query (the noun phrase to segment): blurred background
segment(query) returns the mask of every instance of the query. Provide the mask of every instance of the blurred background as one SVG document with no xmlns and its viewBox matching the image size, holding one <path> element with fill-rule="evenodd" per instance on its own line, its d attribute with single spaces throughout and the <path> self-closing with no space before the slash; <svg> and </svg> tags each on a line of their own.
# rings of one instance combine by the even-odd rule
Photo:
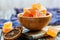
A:
<svg viewBox="0 0 60 40">
<path fill-rule="evenodd" d="M 32 5 L 31 4 L 35 3 L 39 3 L 48 9 L 46 10 L 50 12 L 51 12 L 53 16 L 52 15 L 52 20 L 51 20 L 49 25 L 60 25 L 60 0 L 0 0 L 0 28 L 2 28 L 3 24 L 8 21 L 12 21 L 13 22 L 13 26 L 15 26 L 20 25 L 17 19 L 17 14 L 23 12 L 23 8 L 28 8 Z"/>
</svg>

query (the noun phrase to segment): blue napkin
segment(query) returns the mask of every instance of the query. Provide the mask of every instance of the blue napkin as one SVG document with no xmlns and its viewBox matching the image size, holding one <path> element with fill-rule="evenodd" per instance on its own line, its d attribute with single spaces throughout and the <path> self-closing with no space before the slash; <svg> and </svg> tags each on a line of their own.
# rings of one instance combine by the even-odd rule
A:
<svg viewBox="0 0 60 40">
<path fill-rule="evenodd" d="M 47 10 L 52 13 L 52 18 L 49 24 L 52 25 L 60 25 L 60 9 L 58 8 L 49 8 L 51 9 L 48 8 Z"/>
<path fill-rule="evenodd" d="M 4 23 L 8 21 L 9 20 L 1 19 L 0 20 L 0 28 L 2 28 Z"/>
<path fill-rule="evenodd" d="M 60 25 L 60 9 L 58 8 L 47 8 L 48 11 L 52 13 L 52 15 L 53 15 L 51 20 L 49 24 L 50 25 Z M 22 25 L 18 22 L 17 18 L 17 14 L 23 12 L 23 11 L 22 7 L 21 9 L 15 9 L 16 11 L 16 15 L 12 15 L 10 21 L 12 21 L 13 25 L 13 27 L 17 27 Z M 0 28 L 2 28 L 4 23 L 8 21 L 9 20 L 1 19 L 0 20 Z"/>
<path fill-rule="evenodd" d="M 14 29 L 16 27 L 20 27 L 21 25 L 18 21 L 18 20 L 12 22 L 13 24 Z"/>
</svg>

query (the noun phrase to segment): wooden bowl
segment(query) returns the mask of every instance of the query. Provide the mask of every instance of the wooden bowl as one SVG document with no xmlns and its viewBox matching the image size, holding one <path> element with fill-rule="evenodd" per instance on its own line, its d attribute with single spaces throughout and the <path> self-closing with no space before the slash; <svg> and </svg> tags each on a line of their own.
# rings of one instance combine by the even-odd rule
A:
<svg viewBox="0 0 60 40">
<path fill-rule="evenodd" d="M 25 27 L 30 30 L 40 30 L 44 27 L 48 25 L 52 17 L 52 14 L 48 12 L 46 15 L 47 16 L 39 17 L 34 17 L 36 18 L 32 17 L 22 17 L 23 15 L 23 13 L 18 14 L 18 19 L 21 24 Z"/>
<path fill-rule="evenodd" d="M 18 28 L 20 29 L 16 28 L 15 28 L 9 32 L 5 34 L 4 35 L 4 40 L 14 40 L 20 37 L 22 33 L 22 27 Z"/>
</svg>

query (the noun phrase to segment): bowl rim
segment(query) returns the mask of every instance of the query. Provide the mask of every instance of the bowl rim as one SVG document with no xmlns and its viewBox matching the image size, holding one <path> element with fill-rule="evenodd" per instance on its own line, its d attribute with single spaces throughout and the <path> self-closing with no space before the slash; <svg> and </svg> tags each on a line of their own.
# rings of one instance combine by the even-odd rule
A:
<svg viewBox="0 0 60 40">
<path fill-rule="evenodd" d="M 27 18 L 43 18 L 48 17 L 52 17 L 52 13 L 48 12 L 46 13 L 50 14 L 48 16 L 44 16 L 36 17 L 23 17 L 19 15 L 22 14 L 23 15 L 25 13 L 20 13 L 16 16 L 18 17 Z"/>
</svg>

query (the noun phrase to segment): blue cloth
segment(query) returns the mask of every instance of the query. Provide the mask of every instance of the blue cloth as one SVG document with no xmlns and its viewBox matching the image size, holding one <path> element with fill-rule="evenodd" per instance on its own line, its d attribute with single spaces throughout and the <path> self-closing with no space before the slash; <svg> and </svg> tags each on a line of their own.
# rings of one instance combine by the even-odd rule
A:
<svg viewBox="0 0 60 40">
<path fill-rule="evenodd" d="M 18 22 L 18 20 L 11 22 L 13 23 L 13 27 L 18 27 L 22 25 Z"/>
<path fill-rule="evenodd" d="M 60 25 L 60 9 L 58 8 L 51 8 L 49 9 L 50 8 L 46 9 L 53 14 L 51 15 L 53 15 L 51 20 L 49 24 L 50 25 Z M 18 22 L 17 18 L 17 14 L 23 12 L 23 11 L 22 7 L 21 9 L 15 9 L 16 11 L 16 15 L 12 15 L 10 21 L 12 21 L 13 25 L 13 27 L 21 26 L 22 25 Z M 4 23 L 8 21 L 8 20 L 1 19 L 0 22 L 0 28 L 2 28 Z"/>
<path fill-rule="evenodd" d="M 48 8 L 47 10 L 52 13 L 52 20 L 50 21 L 50 25 L 60 25 L 60 9 L 58 8 L 49 8 L 51 9 Z"/>
<path fill-rule="evenodd" d="M 0 28 L 2 28 L 4 23 L 8 21 L 9 20 L 0 19 Z"/>
</svg>

